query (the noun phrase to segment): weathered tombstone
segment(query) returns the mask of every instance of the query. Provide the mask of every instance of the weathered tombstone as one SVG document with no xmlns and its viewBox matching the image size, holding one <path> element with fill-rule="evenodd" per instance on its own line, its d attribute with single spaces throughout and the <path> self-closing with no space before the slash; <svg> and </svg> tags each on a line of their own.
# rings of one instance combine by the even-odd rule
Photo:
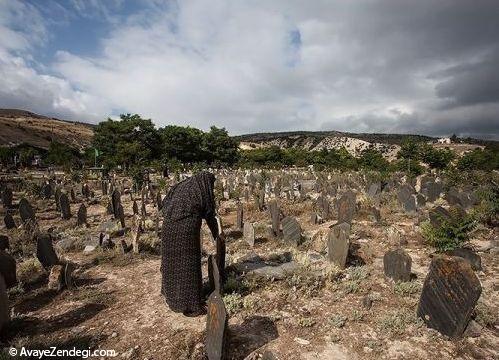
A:
<svg viewBox="0 0 499 360">
<path fill-rule="evenodd" d="M 71 187 L 70 190 L 70 196 L 71 202 L 76 202 L 76 195 L 73 187 Z"/>
<path fill-rule="evenodd" d="M 101 182 L 101 187 L 102 193 L 103 195 L 107 195 L 108 193 L 108 185 L 107 181 L 103 180 Z"/>
<path fill-rule="evenodd" d="M 417 194 L 415 199 L 416 201 L 417 208 L 424 207 L 426 204 L 426 198 L 421 194 Z"/>
<path fill-rule="evenodd" d="M 59 204 L 62 218 L 66 220 L 70 219 L 71 217 L 71 212 L 69 199 L 67 194 L 65 193 L 61 193 L 59 199 Z"/>
<path fill-rule="evenodd" d="M 323 219 L 328 220 L 330 217 L 330 212 L 331 212 L 330 208 L 330 204 L 326 196 L 322 195 L 320 195 L 317 199 L 316 203 L 316 207 L 319 213 L 319 214 Z"/>
<path fill-rule="evenodd" d="M 349 249 L 350 241 L 349 239 L 350 235 L 350 224 L 345 222 L 340 224 L 334 225 L 331 229 L 328 235 L 328 260 L 336 265 L 343 270 L 345 267 Z"/>
<path fill-rule="evenodd" d="M 212 291 L 216 291 L 221 294 L 223 294 L 223 287 L 222 280 L 220 275 L 219 268 L 217 264 L 216 257 L 212 255 L 209 255 L 208 260 L 208 273 L 210 290 Z"/>
<path fill-rule="evenodd" d="M 41 195 L 43 199 L 50 199 L 50 198 L 52 195 L 52 186 L 50 183 L 46 182 L 42 187 L 41 191 Z"/>
<path fill-rule="evenodd" d="M 465 259 L 471 266 L 474 271 L 481 271 L 482 269 L 481 261 L 481 257 L 477 254 L 471 249 L 467 248 L 458 248 L 453 250 L 446 252 L 447 255 L 452 256 L 456 256 Z"/>
<path fill-rule="evenodd" d="M 226 345 L 227 339 L 228 317 L 224 303 L 219 292 L 213 291 L 209 297 L 207 303 L 207 319 L 205 347 L 207 356 L 209 360 L 221 360 L 226 358 Z"/>
<path fill-rule="evenodd" d="M 297 220 L 293 217 L 287 216 L 282 221 L 282 230 L 284 241 L 290 242 L 296 246 L 301 243 L 302 235 L 301 233 L 302 231 L 301 227 Z"/>
<path fill-rule="evenodd" d="M 121 195 L 117 188 L 112 193 L 111 197 L 111 201 L 114 217 L 115 219 L 119 219 L 119 206 L 121 203 Z"/>
<path fill-rule="evenodd" d="M 8 209 L 12 208 L 12 206 L 13 194 L 11 189 L 7 187 L 4 190 L 2 193 L 2 202 L 4 209 Z"/>
<path fill-rule="evenodd" d="M 86 204 L 81 204 L 77 214 L 77 226 L 87 225 L 87 209 L 85 205 Z"/>
<path fill-rule="evenodd" d="M 434 181 L 434 180 L 430 178 L 424 177 L 421 181 L 421 188 L 420 192 L 426 197 L 429 202 L 434 202 L 435 200 L 439 198 L 443 188 L 442 183 L 438 182 L 438 183 Z"/>
<path fill-rule="evenodd" d="M 441 226 L 444 221 L 448 221 L 451 217 L 450 213 L 447 210 L 440 206 L 437 206 L 429 211 L 429 215 L 430 223 L 433 227 L 437 228 Z"/>
<path fill-rule="evenodd" d="M 37 236 L 37 252 L 36 254 L 38 259 L 44 268 L 48 269 L 55 265 L 59 264 L 59 260 L 55 251 L 53 247 L 52 238 L 50 234 L 41 234 Z"/>
<path fill-rule="evenodd" d="M 15 260 L 11 255 L 7 253 L 0 249 L 0 275 L 2 275 L 5 282 L 6 288 L 11 288 L 17 284 L 16 269 L 16 264 Z"/>
<path fill-rule="evenodd" d="M 399 203 L 406 212 L 415 212 L 416 210 L 416 201 L 414 196 L 409 186 L 402 186 L 399 190 L 397 194 L 397 198 L 399 202 Z"/>
<path fill-rule="evenodd" d="M 434 257 L 431 263 L 429 272 L 425 280 L 418 307 L 417 314 L 425 322 L 428 327 L 438 330 L 439 332 L 452 338 L 457 338 L 462 335 L 471 318 L 473 311 L 482 291 L 480 282 L 467 261 L 461 258 L 442 255 Z"/>
<path fill-rule="evenodd" d="M 3 276 L 0 273 L 0 334 L 1 334 L 3 330 L 10 320 L 10 311 L 8 301 L 7 287 Z"/>
<path fill-rule="evenodd" d="M 24 198 L 22 198 L 19 203 L 19 208 L 20 216 L 24 224 L 25 223 L 29 221 L 34 222 L 35 222 L 35 213 L 32 207 L 28 201 Z"/>
<path fill-rule="evenodd" d="M 354 193 L 349 191 L 343 195 L 338 201 L 338 224 L 345 223 L 351 224 L 352 220 L 355 215 L 356 207 L 356 197 Z"/>
<path fill-rule="evenodd" d="M 253 224 L 249 222 L 245 222 L 243 228 L 243 236 L 246 242 L 252 247 L 254 246 L 255 240 L 255 231 L 254 226 Z"/>
<path fill-rule="evenodd" d="M 132 207 L 133 213 L 133 215 L 138 215 L 139 211 L 138 206 L 136 201 L 134 199 Z"/>
<path fill-rule="evenodd" d="M 276 200 L 273 200 L 269 202 L 269 210 L 272 222 L 272 228 L 273 236 L 275 237 L 279 237 L 280 235 L 280 211 Z"/>
<path fill-rule="evenodd" d="M 11 229 L 15 228 L 16 226 L 15 222 L 11 214 L 9 213 L 7 213 L 4 217 L 4 221 L 6 229 L 10 230 Z"/>
<path fill-rule="evenodd" d="M 240 203 L 238 203 L 237 211 L 236 228 L 241 231 L 242 229 L 243 231 L 244 221 L 244 214 L 243 205 Z"/>
<path fill-rule="evenodd" d="M 385 276 L 386 276 L 392 279 L 396 282 L 406 282 L 410 281 L 411 273 L 412 260 L 410 256 L 402 249 L 397 249 L 386 252 L 383 259 Z"/>
<path fill-rule="evenodd" d="M 60 200 L 61 192 L 60 188 L 56 188 L 54 193 L 54 197 L 57 211 L 61 211 L 60 204 Z"/>
<path fill-rule="evenodd" d="M 82 194 L 84 197 L 88 199 L 89 198 L 91 194 L 90 189 L 87 183 L 85 183 L 84 185 L 83 183 L 82 190 Z"/>
<path fill-rule="evenodd" d="M 4 235 L 0 235 L 0 250 L 6 251 L 5 250 L 10 248 L 9 240 L 8 236 Z"/>
<path fill-rule="evenodd" d="M 117 216 L 120 222 L 122 229 L 125 229 L 125 218 L 124 211 L 123 207 L 121 203 L 118 204 L 117 212 Z"/>
<path fill-rule="evenodd" d="M 370 184 L 369 188 L 367 193 L 369 197 L 373 198 L 377 196 L 381 191 L 381 183 L 377 182 Z"/>
</svg>

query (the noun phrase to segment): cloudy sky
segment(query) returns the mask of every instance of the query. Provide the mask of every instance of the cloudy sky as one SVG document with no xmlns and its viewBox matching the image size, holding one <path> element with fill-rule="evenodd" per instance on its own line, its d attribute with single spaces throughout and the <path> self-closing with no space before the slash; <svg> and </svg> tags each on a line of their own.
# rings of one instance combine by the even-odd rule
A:
<svg viewBox="0 0 499 360">
<path fill-rule="evenodd" d="M 170 124 L 189 125 L 205 129 L 211 125 L 224 126 L 233 134 L 268 131 L 311 130 L 334 130 L 358 132 L 419 133 L 434 135 L 456 134 L 499 139 L 499 2 L 495 0 L 379 0 L 334 1 L 330 0 L 184 0 L 178 1 L 126 0 L 0 0 L 0 108 L 20 108 L 51 116 L 95 123 L 124 112 L 137 113 L 152 119 L 159 126 Z"/>
</svg>

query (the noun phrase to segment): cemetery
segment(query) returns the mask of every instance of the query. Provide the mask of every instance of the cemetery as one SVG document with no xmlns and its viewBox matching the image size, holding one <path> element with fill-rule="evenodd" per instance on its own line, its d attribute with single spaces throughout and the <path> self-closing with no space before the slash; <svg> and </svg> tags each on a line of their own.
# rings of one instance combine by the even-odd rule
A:
<svg viewBox="0 0 499 360">
<path fill-rule="evenodd" d="M 161 264 L 162 242 L 169 189 L 196 174 L 192 171 L 180 171 L 169 174 L 151 171 L 140 188 L 124 172 L 112 171 L 107 175 L 84 169 L 76 182 L 66 171 L 27 169 L 1 173 L 0 286 L 0 338 L 3 346 L 29 347 L 48 346 L 114 349 L 126 359 L 316 359 L 430 358 L 437 354 L 441 359 L 468 358 L 492 359 L 498 357 L 497 337 L 499 246 L 497 227 L 479 221 L 459 235 L 463 240 L 455 246 L 439 243 L 438 231 L 474 213 L 482 206 L 476 191 L 448 186 L 436 173 L 410 177 L 402 173 L 392 173 L 389 178 L 378 179 L 367 172 L 317 170 L 309 168 L 269 169 L 207 169 L 215 176 L 214 195 L 218 232 L 214 240 L 208 224 L 203 221 L 201 229 L 202 294 L 207 311 L 191 316 L 172 311 L 162 295 Z M 171 217 L 188 205 L 182 200 Z M 174 272 L 178 266 L 175 259 L 169 260 Z"/>
</svg>

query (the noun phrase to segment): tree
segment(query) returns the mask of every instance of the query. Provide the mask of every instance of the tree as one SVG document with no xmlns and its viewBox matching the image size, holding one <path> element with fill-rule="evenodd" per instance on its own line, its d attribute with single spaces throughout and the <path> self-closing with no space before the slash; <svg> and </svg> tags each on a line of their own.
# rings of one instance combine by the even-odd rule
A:
<svg viewBox="0 0 499 360">
<path fill-rule="evenodd" d="M 449 149 L 437 149 L 429 144 L 425 144 L 421 146 L 420 151 L 421 160 L 425 163 L 431 168 L 436 169 L 443 169 L 447 167 L 455 157 L 455 155 L 453 151 Z"/>
<path fill-rule="evenodd" d="M 48 151 L 45 155 L 44 162 L 51 165 L 63 166 L 67 168 L 70 168 L 80 163 L 80 156 L 79 151 L 67 145 L 55 141 L 50 143 Z"/>
<path fill-rule="evenodd" d="M 162 144 L 163 155 L 165 162 L 174 158 L 185 163 L 190 163 L 205 160 L 206 156 L 202 150 L 203 134 L 201 130 L 195 128 L 170 125 L 159 130 Z"/>
<path fill-rule="evenodd" d="M 207 156 L 206 160 L 210 163 L 217 161 L 231 165 L 237 162 L 239 157 L 238 148 L 238 143 L 229 136 L 225 128 L 219 128 L 212 126 L 209 132 L 204 134 L 203 147 L 204 152 Z"/>
</svg>

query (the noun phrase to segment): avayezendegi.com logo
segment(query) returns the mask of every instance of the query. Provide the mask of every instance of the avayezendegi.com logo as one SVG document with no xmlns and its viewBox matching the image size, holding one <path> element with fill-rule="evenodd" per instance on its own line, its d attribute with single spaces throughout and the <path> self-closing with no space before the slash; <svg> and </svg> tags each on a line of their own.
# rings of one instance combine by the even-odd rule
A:
<svg viewBox="0 0 499 360">
<path fill-rule="evenodd" d="M 13 357 L 39 358 L 38 359 L 53 357 L 58 358 L 77 358 L 86 359 L 96 357 L 116 357 L 118 353 L 114 350 L 96 349 L 95 350 L 89 349 L 79 349 L 75 348 L 69 349 L 59 349 L 56 347 L 51 347 L 47 349 L 30 349 L 23 347 L 19 349 L 15 348 L 11 348 L 8 350 L 8 354 Z"/>
</svg>

